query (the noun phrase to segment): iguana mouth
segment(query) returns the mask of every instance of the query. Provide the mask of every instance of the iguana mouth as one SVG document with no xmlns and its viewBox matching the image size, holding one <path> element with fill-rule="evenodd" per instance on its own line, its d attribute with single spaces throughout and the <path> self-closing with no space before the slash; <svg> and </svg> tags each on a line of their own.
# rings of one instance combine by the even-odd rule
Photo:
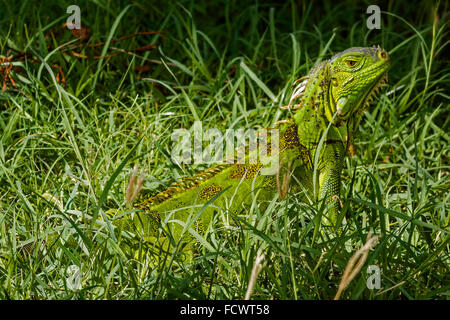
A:
<svg viewBox="0 0 450 320">
<path fill-rule="evenodd" d="M 356 113 L 365 111 L 365 107 L 369 107 L 371 102 L 377 97 L 383 85 L 387 83 L 388 81 L 388 71 L 386 71 L 386 72 L 382 74 L 369 91 L 363 99 L 361 104 L 358 105 L 361 107 L 351 110 L 344 114 L 339 114 L 340 117 L 344 119 L 349 119 L 352 115 Z"/>
<path fill-rule="evenodd" d="M 370 103 L 371 102 L 377 97 L 381 90 L 382 86 L 388 82 L 388 72 L 387 70 L 381 75 L 380 75 L 378 79 L 370 89 L 367 94 L 361 99 L 362 103 L 357 105 L 361 107 L 351 110 L 350 110 L 345 113 L 339 113 L 338 109 L 338 114 L 341 120 L 340 121 L 347 119 L 353 114 L 359 111 L 364 110 L 364 107 L 369 107 Z M 331 95 L 332 102 L 335 106 L 337 104 L 334 100 L 333 96 Z"/>
</svg>

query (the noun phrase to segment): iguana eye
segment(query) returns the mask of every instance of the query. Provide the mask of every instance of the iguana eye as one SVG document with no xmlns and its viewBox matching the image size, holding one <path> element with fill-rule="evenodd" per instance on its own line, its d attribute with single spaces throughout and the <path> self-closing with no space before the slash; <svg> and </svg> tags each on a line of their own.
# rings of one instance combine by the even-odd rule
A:
<svg viewBox="0 0 450 320">
<path fill-rule="evenodd" d="M 354 60 L 347 60 L 346 63 L 349 67 L 352 67 L 356 65 L 356 61 Z"/>
</svg>

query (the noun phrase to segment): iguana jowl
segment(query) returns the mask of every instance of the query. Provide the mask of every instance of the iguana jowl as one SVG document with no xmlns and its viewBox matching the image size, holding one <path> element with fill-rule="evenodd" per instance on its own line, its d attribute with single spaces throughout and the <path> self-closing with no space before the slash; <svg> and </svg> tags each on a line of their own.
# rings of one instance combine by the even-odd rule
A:
<svg viewBox="0 0 450 320">
<path fill-rule="evenodd" d="M 129 219 L 119 219 L 121 226 L 126 229 L 136 231 L 143 237 L 153 237 L 157 232 L 159 223 L 164 222 L 170 225 L 171 232 L 174 237 L 179 237 L 186 223 L 196 218 L 192 225 L 192 229 L 200 233 L 208 226 L 215 211 L 224 209 L 237 213 L 250 204 L 255 194 L 259 200 L 272 200 L 278 191 L 282 197 L 287 190 L 286 177 L 290 177 L 290 189 L 300 191 L 304 189 L 309 197 L 315 199 L 324 199 L 328 207 L 327 217 L 332 225 L 340 208 L 340 176 L 346 154 L 352 151 L 352 140 L 363 114 L 364 109 L 378 92 L 382 84 L 387 81 L 387 74 L 390 64 L 390 58 L 386 51 L 379 47 L 357 47 L 348 49 L 316 65 L 294 90 L 291 101 L 300 100 L 298 104 L 292 107 L 294 111 L 290 119 L 284 122 L 279 128 L 279 169 L 275 175 L 260 175 L 261 163 L 217 165 L 199 174 L 193 178 L 182 181 L 162 192 L 136 205 L 141 210 Z M 196 217 L 203 205 L 220 193 L 218 197 Z"/>
</svg>

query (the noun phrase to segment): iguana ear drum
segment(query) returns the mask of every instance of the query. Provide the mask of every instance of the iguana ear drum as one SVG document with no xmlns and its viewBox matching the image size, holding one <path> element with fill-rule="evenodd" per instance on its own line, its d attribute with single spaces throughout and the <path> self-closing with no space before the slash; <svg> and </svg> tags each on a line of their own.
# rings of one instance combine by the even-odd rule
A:
<svg viewBox="0 0 450 320">
<path fill-rule="evenodd" d="M 345 107 L 346 107 L 347 100 L 348 99 L 343 97 L 338 100 L 336 104 L 336 108 L 338 115 L 342 115 L 346 113 Z"/>
</svg>

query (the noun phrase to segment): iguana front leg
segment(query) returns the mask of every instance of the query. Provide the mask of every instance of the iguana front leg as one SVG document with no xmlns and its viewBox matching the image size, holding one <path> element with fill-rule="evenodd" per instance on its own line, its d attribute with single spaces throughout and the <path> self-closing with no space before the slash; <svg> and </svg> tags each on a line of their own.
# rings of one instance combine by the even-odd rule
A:
<svg viewBox="0 0 450 320">
<path fill-rule="evenodd" d="M 328 209 L 324 217 L 323 221 L 325 225 L 332 225 L 335 229 L 341 206 L 340 195 L 340 177 L 343 165 L 345 149 L 341 141 L 337 140 L 328 140 L 324 146 L 324 148 L 321 160 L 321 164 L 319 164 L 319 193 L 320 199 L 325 199 L 325 203 Z"/>
</svg>

